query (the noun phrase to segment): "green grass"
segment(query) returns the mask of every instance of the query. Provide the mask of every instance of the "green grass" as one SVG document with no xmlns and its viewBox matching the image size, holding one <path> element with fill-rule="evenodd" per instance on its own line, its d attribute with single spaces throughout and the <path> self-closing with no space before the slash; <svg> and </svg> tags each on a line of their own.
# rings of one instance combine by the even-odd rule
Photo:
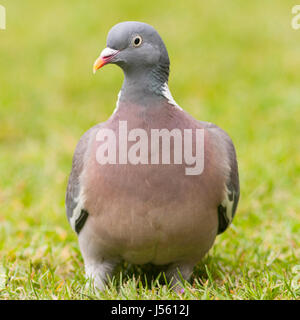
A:
<svg viewBox="0 0 300 320">
<path fill-rule="evenodd" d="M 0 299 L 278 299 L 300 299 L 300 289 L 291 284 L 297 275 L 292 268 L 300 264 L 300 128 L 300 30 L 296 31 L 291 28 L 291 9 L 295 1 L 229 0 L 221 6 L 219 1 L 92 1 L 74 1 L 1 0 L 7 11 L 7 31 L 0 31 Z M 160 33 L 168 48 L 171 60 L 170 88 L 176 101 L 196 118 L 216 123 L 230 134 L 236 146 L 240 169 L 241 197 L 234 223 L 225 233 L 218 237 L 214 246 L 205 259 L 196 267 L 191 285 L 186 284 L 184 293 L 178 295 L 165 285 L 162 277 L 157 281 L 146 268 L 123 265 L 103 293 L 85 289 L 84 268 L 76 237 L 67 222 L 64 206 L 65 190 L 73 152 L 79 137 L 91 126 L 108 118 L 113 111 L 123 76 L 118 68 L 110 65 L 93 77 L 92 72 L 93 62 L 105 45 L 106 34 L 112 25 L 123 20 L 137 20 L 151 23 Z"/>
</svg>

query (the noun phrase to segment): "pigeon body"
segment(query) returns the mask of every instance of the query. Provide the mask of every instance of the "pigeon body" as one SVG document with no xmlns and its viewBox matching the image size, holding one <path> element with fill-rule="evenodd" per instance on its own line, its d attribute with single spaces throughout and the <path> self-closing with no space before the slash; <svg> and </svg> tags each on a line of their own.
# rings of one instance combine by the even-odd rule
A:
<svg viewBox="0 0 300 320">
<path fill-rule="evenodd" d="M 124 72 L 125 78 L 118 100 L 116 110 L 108 120 L 93 127 L 82 136 L 74 153 L 72 169 L 69 179 L 66 197 L 67 216 L 72 227 L 78 234 L 79 244 L 85 263 L 86 275 L 94 280 L 95 284 L 99 289 L 103 288 L 107 275 L 111 275 L 115 265 L 122 259 L 135 264 L 151 263 L 166 266 L 166 272 L 169 279 L 178 280 L 178 269 L 185 280 L 189 278 L 195 265 L 209 250 L 213 244 L 217 234 L 224 232 L 234 217 L 239 197 L 239 180 L 235 149 L 228 135 L 214 124 L 198 121 L 179 107 L 172 97 L 168 88 L 169 64 L 168 53 L 162 40 L 153 27 L 139 22 L 122 22 L 113 27 L 108 34 L 107 46 L 94 64 L 95 70 L 109 63 L 117 64 Z M 201 129 L 204 133 L 204 168 L 200 175 L 186 175 L 186 163 L 177 164 L 173 158 L 170 164 L 151 164 L 151 140 L 147 144 L 148 154 L 147 163 L 109 163 L 99 164 L 97 153 L 103 142 L 97 137 L 100 130 L 109 130 L 122 140 L 121 145 L 107 140 L 107 147 L 116 147 L 116 159 L 120 160 L 119 156 L 123 151 L 124 137 L 120 135 L 120 123 L 126 123 L 127 132 L 139 127 L 149 138 L 153 129 L 162 130 L 180 130 L 183 134 L 185 129 Z M 175 154 L 175 142 L 170 144 L 170 153 Z M 129 150 L 136 141 L 125 141 Z M 195 152 L 196 139 L 192 147 Z M 159 151 L 163 152 L 161 144 Z"/>
</svg>

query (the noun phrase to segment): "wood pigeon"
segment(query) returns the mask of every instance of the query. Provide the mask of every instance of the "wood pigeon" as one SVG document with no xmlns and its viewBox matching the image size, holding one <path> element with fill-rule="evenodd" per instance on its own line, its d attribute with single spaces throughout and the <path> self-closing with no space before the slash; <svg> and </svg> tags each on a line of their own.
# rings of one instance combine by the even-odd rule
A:
<svg viewBox="0 0 300 320">
<path fill-rule="evenodd" d="M 78 142 L 74 155 L 66 193 L 66 211 L 70 225 L 78 235 L 79 246 L 84 260 L 86 276 L 92 279 L 97 288 L 103 289 L 108 275 L 111 276 L 116 264 L 123 260 L 135 264 L 151 264 L 163 266 L 168 279 L 175 284 L 182 278 L 188 280 L 192 274 L 193 268 L 211 248 L 217 235 L 225 231 L 232 221 L 236 211 L 239 198 L 239 185 L 238 168 L 234 146 L 228 134 L 212 123 L 198 121 L 178 106 L 172 97 L 168 87 L 169 67 L 170 63 L 167 50 L 159 34 L 152 26 L 142 22 L 127 21 L 116 25 L 108 32 L 107 45 L 94 64 L 94 72 L 106 64 L 116 64 L 124 71 L 124 80 L 118 99 L 115 111 L 107 121 L 96 125 L 87 131 Z M 197 151 L 203 157 L 196 163 Z"/>
</svg>

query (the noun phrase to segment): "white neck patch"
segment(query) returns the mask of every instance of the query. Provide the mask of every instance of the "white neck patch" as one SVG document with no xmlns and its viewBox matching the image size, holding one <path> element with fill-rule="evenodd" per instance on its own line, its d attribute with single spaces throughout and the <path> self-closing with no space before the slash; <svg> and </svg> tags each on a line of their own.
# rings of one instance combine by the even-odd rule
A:
<svg viewBox="0 0 300 320">
<path fill-rule="evenodd" d="M 174 106 L 180 110 L 182 111 L 183 109 L 177 104 L 172 95 L 169 89 L 167 82 L 165 82 L 162 88 L 162 93 L 164 97 L 168 100 L 168 103 Z M 121 89 L 118 94 L 118 98 L 116 103 L 116 107 L 113 112 L 112 114 L 114 114 L 118 111 L 119 107 L 119 103 L 122 92 Z"/>
<path fill-rule="evenodd" d="M 118 94 L 118 98 L 116 103 L 116 107 L 113 112 L 114 115 L 118 110 L 119 108 L 119 102 L 121 94 L 121 89 Z"/>
<path fill-rule="evenodd" d="M 162 88 L 162 93 L 164 97 L 168 100 L 168 103 L 173 105 L 180 110 L 182 110 L 182 109 L 176 102 L 172 96 L 172 95 L 169 89 L 167 82 L 165 82 Z"/>
</svg>

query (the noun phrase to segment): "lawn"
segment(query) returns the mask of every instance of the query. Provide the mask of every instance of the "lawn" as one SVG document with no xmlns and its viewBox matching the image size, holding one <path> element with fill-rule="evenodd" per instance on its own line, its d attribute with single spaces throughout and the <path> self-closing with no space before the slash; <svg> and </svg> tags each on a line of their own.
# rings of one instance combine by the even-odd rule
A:
<svg viewBox="0 0 300 320">
<path fill-rule="evenodd" d="M 0 4 L 6 7 L 7 29 L 0 31 L 0 299 L 283 299 L 300 299 L 300 270 L 300 228 L 300 30 L 291 29 L 292 8 L 297 2 L 288 0 L 247 0 L 209 1 L 81 1 L 0 0 Z M 78 246 L 76 234 L 72 231 L 66 219 L 64 202 L 66 185 L 75 146 L 81 135 L 94 124 L 106 120 L 113 112 L 123 77 L 122 71 L 114 66 L 107 66 L 94 76 L 92 72 L 93 62 L 105 46 L 106 34 L 115 23 L 127 20 L 145 21 L 157 29 L 166 43 L 171 61 L 170 89 L 177 103 L 197 119 L 215 123 L 229 133 L 236 146 L 240 172 L 241 197 L 234 223 L 224 234 L 218 236 L 214 246 L 204 260 L 196 266 L 191 284 L 186 283 L 184 292 L 178 294 L 172 291 L 157 274 L 148 269 L 123 264 L 104 292 L 98 292 L 86 285 L 83 262 Z"/>
</svg>

